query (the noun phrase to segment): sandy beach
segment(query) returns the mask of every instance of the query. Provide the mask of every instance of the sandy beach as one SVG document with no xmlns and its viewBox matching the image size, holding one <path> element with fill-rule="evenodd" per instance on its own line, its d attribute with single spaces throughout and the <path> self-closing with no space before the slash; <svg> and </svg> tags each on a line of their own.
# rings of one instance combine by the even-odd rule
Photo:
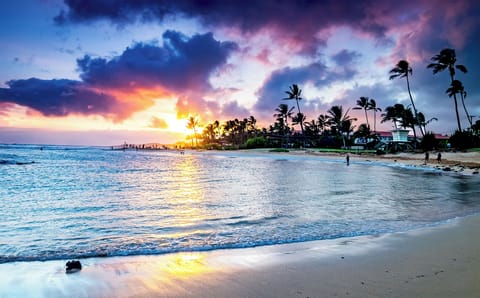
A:
<svg viewBox="0 0 480 298">
<path fill-rule="evenodd" d="M 307 297 L 480 297 L 480 241 L 478 236 L 479 216 L 471 216 L 466 218 L 454 220 L 439 226 L 403 233 L 360 237 L 243 249 L 171 254 L 155 256 L 138 256 L 82 259 L 83 271 L 66 275 L 63 261 L 29 262 L 0 264 L 0 297 Z"/>
<path fill-rule="evenodd" d="M 480 214 L 451 220 L 438 225 L 406 232 L 279 245 L 240 249 L 232 249 L 145 256 L 134 256 L 82 259 L 83 270 L 72 274 L 65 274 L 66 260 L 4 263 L 0 265 L 0 297 L 323 297 L 480 297 L 480 240 L 478 229 L 480 225 Z M 351 154 L 351 162 L 373 162 L 377 161 L 421 167 L 451 168 L 449 172 L 470 175 L 478 171 L 480 164 L 480 153 L 444 153 L 442 163 L 438 164 L 432 157 L 428 164 L 424 165 L 424 154 L 401 154 L 380 156 Z M 308 151 L 294 151 L 286 154 L 308 154 L 343 160 L 345 155 L 319 153 Z"/>
<path fill-rule="evenodd" d="M 403 153 L 379 155 L 373 154 L 350 154 L 350 161 L 353 162 L 357 161 L 366 162 L 378 162 L 411 166 L 413 167 L 430 168 L 436 169 L 441 171 L 465 174 L 479 174 L 480 170 L 480 152 L 441 152 L 441 161 L 437 162 L 437 152 L 429 152 L 429 162 L 425 163 L 425 153 Z M 287 154 L 304 154 L 313 155 L 336 159 L 345 159 L 345 154 L 318 152 L 314 150 L 299 150 L 286 153 Z"/>
</svg>

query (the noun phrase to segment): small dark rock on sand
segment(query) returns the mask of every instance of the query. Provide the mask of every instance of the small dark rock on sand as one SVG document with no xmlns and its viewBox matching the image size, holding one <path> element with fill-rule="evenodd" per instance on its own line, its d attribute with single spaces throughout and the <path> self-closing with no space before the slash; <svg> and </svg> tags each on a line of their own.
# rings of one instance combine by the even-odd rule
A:
<svg viewBox="0 0 480 298">
<path fill-rule="evenodd" d="M 76 260 L 71 260 L 73 261 L 68 261 L 66 264 L 66 273 L 73 273 L 81 270 L 82 269 L 82 265 L 81 265 L 80 261 Z"/>
</svg>

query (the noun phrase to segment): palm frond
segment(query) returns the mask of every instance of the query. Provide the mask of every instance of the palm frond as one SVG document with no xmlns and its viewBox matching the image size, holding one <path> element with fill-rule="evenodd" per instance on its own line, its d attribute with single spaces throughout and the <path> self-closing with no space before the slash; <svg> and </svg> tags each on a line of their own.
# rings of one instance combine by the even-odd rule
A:
<svg viewBox="0 0 480 298">
<path fill-rule="evenodd" d="M 456 65 L 456 68 L 462 72 L 465 73 L 467 73 L 467 68 L 463 65 Z"/>
</svg>

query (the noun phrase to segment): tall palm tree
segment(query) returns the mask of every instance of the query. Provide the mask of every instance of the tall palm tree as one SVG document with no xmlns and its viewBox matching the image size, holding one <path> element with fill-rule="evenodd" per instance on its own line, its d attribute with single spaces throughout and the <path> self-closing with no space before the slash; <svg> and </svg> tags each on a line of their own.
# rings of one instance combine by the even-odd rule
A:
<svg viewBox="0 0 480 298">
<path fill-rule="evenodd" d="M 409 96 L 414 112 L 414 116 L 417 117 L 418 111 L 415 106 L 411 92 L 409 80 L 409 74 L 411 77 L 412 73 L 412 69 L 409 65 L 408 61 L 404 60 L 400 60 L 393 69 L 391 69 L 389 73 L 391 74 L 389 79 L 392 80 L 396 78 L 401 78 L 405 77 L 407 85 L 407 88 Z M 414 138 L 415 140 L 417 139 L 416 134 L 415 127 L 413 127 Z M 423 132 L 420 128 L 422 134 L 423 136 Z"/>
<path fill-rule="evenodd" d="M 466 98 L 467 94 L 461 81 L 457 80 L 454 80 L 451 84 L 450 88 L 447 89 L 446 92 L 449 96 L 450 97 L 454 96 L 456 94 L 460 94 L 462 102 L 463 107 L 467 117 L 468 123 L 469 121 L 470 126 L 472 126 L 472 118 L 471 118 L 465 105 L 464 99 Z"/>
<path fill-rule="evenodd" d="M 440 51 L 441 52 L 430 59 L 435 62 L 430 64 L 426 68 L 433 68 L 433 74 L 436 74 L 448 68 L 451 80 L 451 84 L 455 79 L 455 69 L 457 69 L 464 73 L 467 73 L 467 68 L 463 65 L 456 65 L 456 54 L 454 49 L 447 48 Z M 458 131 L 462 131 L 458 109 L 458 105 L 456 95 L 456 93 L 453 93 L 455 108 L 456 115 L 457 121 Z"/>
<path fill-rule="evenodd" d="M 376 102 L 374 99 L 370 99 L 369 104 L 368 110 L 373 110 L 374 114 L 374 133 L 376 133 L 376 112 L 381 112 L 382 110 L 381 108 L 377 107 Z"/>
<path fill-rule="evenodd" d="M 368 97 L 360 97 L 360 99 L 356 101 L 357 106 L 352 109 L 357 110 L 364 110 L 366 121 L 367 126 L 369 127 L 368 117 L 367 110 L 369 110 L 369 106 L 370 100 Z"/>
<path fill-rule="evenodd" d="M 403 76 L 406 80 L 408 93 L 410 98 L 413 109 L 414 109 L 415 115 L 417 114 L 417 110 L 414 103 L 410 88 L 409 77 L 409 75 L 412 75 L 412 69 L 409 65 L 408 61 L 404 60 L 400 60 L 393 69 L 391 69 L 389 73 L 391 74 L 389 78 L 391 80 L 392 80 L 396 78 L 403 78 Z"/>
<path fill-rule="evenodd" d="M 198 145 L 197 134 L 196 130 L 198 126 L 199 123 L 197 118 L 196 117 L 190 116 L 188 120 L 187 127 L 188 129 L 192 129 L 194 133 L 195 142 L 196 148 Z M 193 145 L 193 139 L 192 141 L 192 147 Z"/>
<path fill-rule="evenodd" d="M 298 113 L 302 113 L 301 112 L 299 105 L 299 101 L 302 99 L 301 94 L 302 90 L 299 88 L 297 84 L 291 84 L 293 85 L 289 87 L 289 91 L 285 91 L 286 94 L 287 92 L 288 97 L 283 99 L 286 100 L 295 100 L 297 105 Z M 304 131 L 303 122 L 298 123 L 300 124 L 302 135 L 303 137 Z"/>
</svg>

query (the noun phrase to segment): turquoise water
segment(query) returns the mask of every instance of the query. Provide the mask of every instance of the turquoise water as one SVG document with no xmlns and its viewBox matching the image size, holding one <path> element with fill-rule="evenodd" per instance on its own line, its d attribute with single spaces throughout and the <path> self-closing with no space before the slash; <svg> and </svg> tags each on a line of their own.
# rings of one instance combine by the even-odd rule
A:
<svg viewBox="0 0 480 298">
<path fill-rule="evenodd" d="M 466 176 L 370 163 L 358 163 L 353 157 L 351 165 L 347 167 L 343 159 L 334 160 L 313 156 L 297 156 L 274 154 L 231 152 L 186 152 L 184 156 L 172 151 L 113 151 L 102 148 L 45 146 L 41 151 L 39 146 L 0 146 L 0 262 L 78 258 L 83 257 L 151 254 L 247 247 L 403 231 L 437 224 L 453 218 L 480 212 L 480 176 Z"/>
</svg>

